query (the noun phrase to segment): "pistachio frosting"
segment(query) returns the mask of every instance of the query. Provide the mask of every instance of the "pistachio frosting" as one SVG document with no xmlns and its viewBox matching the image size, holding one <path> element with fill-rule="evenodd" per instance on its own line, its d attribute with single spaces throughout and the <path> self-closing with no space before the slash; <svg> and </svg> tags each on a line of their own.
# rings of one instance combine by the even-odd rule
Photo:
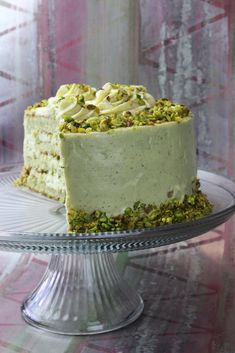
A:
<svg viewBox="0 0 235 353">
<path fill-rule="evenodd" d="M 98 210 L 90 213 L 80 210 L 68 209 L 69 231 L 74 232 L 94 232 L 117 231 L 135 229 L 140 229 L 157 227 L 163 225 L 185 222 L 198 219 L 211 213 L 213 208 L 206 196 L 200 189 L 200 183 L 198 179 L 193 182 L 192 194 L 184 196 L 183 200 L 174 199 L 170 199 L 159 206 L 152 204 L 137 202 L 131 207 L 126 208 L 122 214 L 115 216 L 108 216 L 105 212 Z"/>
<path fill-rule="evenodd" d="M 188 118 L 179 123 L 165 123 L 155 126 L 146 126 L 122 128 L 88 134 L 82 133 L 65 133 L 61 141 L 61 152 L 64 163 L 64 173 L 66 182 L 67 198 L 66 204 L 67 208 L 80 209 L 90 212 L 96 210 L 105 211 L 108 216 L 122 214 L 126 207 L 132 207 L 136 201 L 159 204 L 168 198 L 167 193 L 171 190 L 171 197 L 181 199 L 186 194 L 190 194 L 192 187 L 191 182 L 196 174 L 196 160 L 193 124 L 193 119 Z"/>
</svg>

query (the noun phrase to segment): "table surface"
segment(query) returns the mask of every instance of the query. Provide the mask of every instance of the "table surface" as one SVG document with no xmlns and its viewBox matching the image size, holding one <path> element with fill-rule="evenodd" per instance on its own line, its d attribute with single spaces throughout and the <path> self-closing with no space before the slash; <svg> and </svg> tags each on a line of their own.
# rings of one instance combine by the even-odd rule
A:
<svg viewBox="0 0 235 353">
<path fill-rule="evenodd" d="M 226 223 L 210 232 L 185 242 L 181 242 L 170 246 L 120 255 L 126 257 L 126 264 L 122 270 L 124 275 L 141 294 L 145 304 L 143 315 L 133 324 L 123 329 L 106 334 L 92 336 L 78 337 L 63 336 L 44 332 L 29 326 L 22 319 L 20 313 L 20 306 L 25 297 L 31 292 L 42 276 L 46 268 L 49 257 L 24 254 L 0 252 L 0 353 L 9 353 L 13 352 L 24 353 L 54 352 L 59 353 L 94 353 L 98 352 L 107 353 L 157 353 L 235 353 L 235 216 Z"/>
</svg>

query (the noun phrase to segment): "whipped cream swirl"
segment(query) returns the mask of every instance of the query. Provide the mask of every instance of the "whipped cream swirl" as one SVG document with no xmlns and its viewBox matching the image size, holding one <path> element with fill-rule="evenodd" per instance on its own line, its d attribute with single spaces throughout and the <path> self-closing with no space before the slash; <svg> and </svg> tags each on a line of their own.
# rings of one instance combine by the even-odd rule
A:
<svg viewBox="0 0 235 353">
<path fill-rule="evenodd" d="M 41 110 L 37 113 L 48 115 L 48 111 L 52 114 L 60 119 L 64 120 L 69 117 L 79 122 L 87 119 L 91 117 L 100 117 L 114 114 L 121 117 L 126 112 L 127 112 L 133 115 L 150 108 L 154 106 L 156 101 L 153 96 L 149 94 L 144 86 L 138 85 L 131 85 L 113 84 L 108 82 L 100 89 L 96 91 L 96 89 L 88 85 L 82 84 L 67 84 L 60 86 L 55 96 L 48 99 L 47 107 L 36 108 Z"/>
<path fill-rule="evenodd" d="M 154 97 L 149 94 L 144 86 L 136 85 L 128 85 L 114 84 L 107 82 L 101 89 L 96 92 L 96 98 L 93 100 L 93 104 L 99 108 L 101 115 L 106 115 L 114 113 L 119 114 L 127 111 L 133 114 L 137 113 L 144 110 L 146 108 L 151 108 L 155 103 Z"/>
<path fill-rule="evenodd" d="M 82 84 L 68 84 L 66 85 L 62 85 L 57 92 L 55 97 L 51 98 L 51 103 L 56 105 L 58 116 L 61 117 L 71 116 L 75 120 L 80 121 L 85 119 L 91 116 L 97 116 L 99 111 L 94 105 L 90 104 L 86 104 L 86 100 L 87 101 L 95 99 L 96 89 L 88 85 Z"/>
</svg>

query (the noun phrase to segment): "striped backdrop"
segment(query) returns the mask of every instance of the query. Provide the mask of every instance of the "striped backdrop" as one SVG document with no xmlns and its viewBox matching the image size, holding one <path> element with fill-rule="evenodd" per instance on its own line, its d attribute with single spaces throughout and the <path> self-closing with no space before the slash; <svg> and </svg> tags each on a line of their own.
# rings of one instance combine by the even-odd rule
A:
<svg viewBox="0 0 235 353">
<path fill-rule="evenodd" d="M 195 114 L 198 143 L 199 166 L 216 172 L 234 176 L 235 135 L 234 100 L 235 0 L 0 0 L 0 165 L 22 161 L 23 123 L 23 112 L 26 106 L 54 94 L 60 83 L 73 82 L 86 82 L 98 87 L 108 80 L 120 82 L 145 84 L 155 96 L 165 96 L 190 105 Z M 223 353 L 235 353 L 235 237 L 233 220 L 200 237 L 168 247 L 130 254 L 123 269 L 124 276 L 141 294 L 145 303 L 144 315 L 135 323 L 122 330 L 102 335 L 86 337 L 68 337 L 44 333 L 25 324 L 20 315 L 20 306 L 25 297 L 33 290 L 46 269 L 48 258 L 0 252 L 0 353 L 99 353 Z"/>
<path fill-rule="evenodd" d="M 164 96 L 190 105 L 196 117 L 196 125 L 198 141 L 199 167 L 230 175 L 235 173 L 233 158 L 234 146 L 234 94 L 233 90 L 234 44 L 234 24 L 235 4 L 233 0 L 127 0 L 123 1 L 107 0 L 0 0 L 0 164 L 22 161 L 22 147 L 23 135 L 22 120 L 23 112 L 27 105 L 53 94 L 60 84 L 68 82 L 85 82 L 98 87 L 107 81 L 145 84 L 155 96 Z"/>
</svg>

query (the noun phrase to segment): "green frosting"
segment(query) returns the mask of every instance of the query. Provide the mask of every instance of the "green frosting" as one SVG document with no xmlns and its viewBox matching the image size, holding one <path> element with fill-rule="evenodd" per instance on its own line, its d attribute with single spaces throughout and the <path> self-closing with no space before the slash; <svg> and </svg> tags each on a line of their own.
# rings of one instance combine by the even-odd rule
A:
<svg viewBox="0 0 235 353">
<path fill-rule="evenodd" d="M 186 194 L 191 194 L 191 183 L 196 174 L 196 160 L 193 124 L 193 119 L 186 118 L 180 123 L 172 122 L 163 123 L 156 126 L 135 126 L 115 129 L 104 132 L 95 132 L 90 134 L 66 133 L 61 140 L 61 149 L 64 165 L 67 195 L 67 208 L 83 209 L 87 212 L 98 210 L 105 211 L 109 215 L 121 214 L 125 208 L 130 207 L 137 201 L 159 204 L 167 199 L 167 193 L 172 190 L 172 198 L 181 198 Z"/>
<path fill-rule="evenodd" d="M 148 204 L 137 202 L 130 208 L 126 208 L 123 213 L 114 217 L 108 217 L 105 212 L 99 211 L 97 210 L 91 213 L 88 213 L 83 210 L 68 209 L 68 218 L 71 232 L 99 232 L 116 231 L 138 229 L 151 228 L 163 225 L 184 222 L 198 219 L 211 213 L 213 208 L 212 204 L 208 200 L 205 194 L 200 191 L 200 185 L 197 179 L 193 188 L 193 193 L 190 195 L 186 195 L 182 201 L 175 199 L 170 200 L 162 204 L 158 207 L 154 204 Z"/>
</svg>

